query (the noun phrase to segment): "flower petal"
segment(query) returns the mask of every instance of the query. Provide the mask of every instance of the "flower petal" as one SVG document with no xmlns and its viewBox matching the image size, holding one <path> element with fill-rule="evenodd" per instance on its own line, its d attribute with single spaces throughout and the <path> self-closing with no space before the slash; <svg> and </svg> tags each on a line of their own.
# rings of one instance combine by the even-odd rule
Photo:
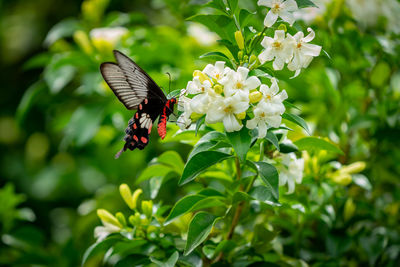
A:
<svg viewBox="0 0 400 267">
<path fill-rule="evenodd" d="M 261 81 L 255 76 L 252 76 L 250 77 L 245 81 L 244 86 L 246 90 L 252 90 L 256 88 L 261 85 Z"/>
<path fill-rule="evenodd" d="M 278 14 L 274 13 L 270 10 L 267 14 L 264 20 L 264 26 L 267 27 L 271 27 L 276 21 L 278 17 Z"/>
<path fill-rule="evenodd" d="M 292 13 L 285 11 L 281 11 L 279 14 L 279 15 L 282 19 L 283 20 L 287 22 L 291 25 L 295 22 L 295 19 Z"/>
<path fill-rule="evenodd" d="M 291 0 L 286 0 L 283 4 L 283 9 L 287 11 L 294 11 L 298 10 L 298 6 L 296 2 L 297 1 Z"/>
</svg>

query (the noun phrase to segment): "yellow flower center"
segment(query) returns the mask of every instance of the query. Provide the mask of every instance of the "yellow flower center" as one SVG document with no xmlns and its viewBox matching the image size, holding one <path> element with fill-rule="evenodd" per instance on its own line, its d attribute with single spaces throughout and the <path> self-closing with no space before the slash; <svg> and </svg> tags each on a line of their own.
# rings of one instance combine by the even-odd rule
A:
<svg viewBox="0 0 400 267">
<path fill-rule="evenodd" d="M 266 95 L 266 98 L 269 100 L 271 100 L 272 96 L 271 98 L 271 95 Z"/>
<path fill-rule="evenodd" d="M 297 48 L 301 48 L 302 46 L 301 42 L 300 41 L 297 45 Z"/>
<path fill-rule="evenodd" d="M 272 12 L 274 13 L 278 13 L 279 12 L 281 8 L 280 3 L 275 3 L 272 8 Z"/>
<path fill-rule="evenodd" d="M 230 106 L 225 107 L 224 110 L 225 113 L 232 113 L 233 111 L 233 107 L 229 105 Z"/>
<path fill-rule="evenodd" d="M 273 48 L 277 49 L 277 50 L 282 48 L 282 46 L 281 42 L 276 41 L 272 44 Z"/>
<path fill-rule="evenodd" d="M 220 78 L 220 74 L 216 74 L 215 78 L 216 76 L 216 79 L 218 79 Z"/>
<path fill-rule="evenodd" d="M 263 111 L 260 115 L 261 118 L 264 118 L 266 116 L 264 112 Z"/>
<path fill-rule="evenodd" d="M 236 87 L 238 89 L 242 89 L 243 88 L 243 84 L 241 82 L 237 82 Z"/>
</svg>

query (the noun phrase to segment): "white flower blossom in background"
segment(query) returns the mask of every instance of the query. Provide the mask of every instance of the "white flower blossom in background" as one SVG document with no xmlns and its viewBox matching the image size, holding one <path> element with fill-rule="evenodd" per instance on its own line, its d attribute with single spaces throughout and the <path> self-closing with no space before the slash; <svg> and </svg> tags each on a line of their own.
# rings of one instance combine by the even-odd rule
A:
<svg viewBox="0 0 400 267">
<path fill-rule="evenodd" d="M 188 27 L 188 35 L 194 38 L 199 43 L 202 45 L 207 46 L 216 45 L 217 41 L 219 38 L 217 34 L 213 32 L 211 32 L 208 28 L 203 25 L 199 23 L 190 23 Z"/>
<path fill-rule="evenodd" d="M 258 57 L 262 65 L 267 61 L 270 61 L 274 59 L 273 66 L 274 70 L 282 70 L 284 66 L 284 63 L 288 63 L 292 59 L 293 55 L 293 51 L 296 43 L 295 39 L 289 34 L 285 39 L 285 32 L 282 30 L 276 30 L 273 38 L 265 36 L 261 44 L 265 49 Z"/>
<path fill-rule="evenodd" d="M 296 41 L 293 53 L 293 57 L 287 66 L 290 71 L 296 71 L 294 78 L 300 73 L 301 68 L 305 68 L 309 65 L 313 58 L 319 55 L 321 50 L 321 46 L 308 43 L 314 39 L 315 35 L 314 31 L 310 28 L 306 29 L 309 33 L 305 38 L 303 32 L 297 32 L 293 37 Z"/>
<path fill-rule="evenodd" d="M 127 29 L 123 27 L 110 27 L 108 28 L 96 28 L 91 30 L 90 32 L 90 36 L 93 41 L 106 41 L 114 45 L 120 40 L 122 36 L 128 33 Z"/>
<path fill-rule="evenodd" d="M 224 78 L 219 81 L 224 87 L 224 92 L 226 96 L 230 96 L 234 94 L 239 91 L 245 92 L 248 96 L 250 90 L 255 89 L 260 86 L 261 82 L 258 78 L 254 76 L 248 77 L 249 69 L 243 67 L 239 67 L 237 71 L 229 70 L 226 74 Z"/>
<path fill-rule="evenodd" d="M 189 81 L 187 85 L 186 89 L 189 94 L 195 94 L 202 93 L 206 92 L 210 87 L 211 89 L 211 82 L 207 79 L 201 81 L 199 76 L 197 76 L 193 78 L 193 81 Z"/>
<path fill-rule="evenodd" d="M 246 112 L 249 107 L 249 100 L 248 95 L 244 92 L 240 91 L 232 96 L 224 97 L 220 96 L 215 98 L 213 102 L 209 105 L 205 119 L 207 123 L 214 123 L 222 121 L 227 132 L 239 131 L 242 127 L 235 115 L 241 113 Z"/>
<path fill-rule="evenodd" d="M 332 2 L 332 0 L 314 0 L 312 1 L 315 5 L 316 6 L 302 8 L 294 12 L 293 13 L 295 20 L 303 20 L 306 24 L 310 24 L 325 13 L 327 9 L 328 4 Z"/>
<path fill-rule="evenodd" d="M 278 167 L 279 173 L 279 185 L 281 186 L 288 185 L 288 189 L 287 194 L 291 194 L 294 192 L 296 183 L 299 184 L 302 182 L 304 167 L 304 159 L 296 157 L 295 153 L 289 153 L 287 154 L 283 154 L 282 159 L 282 166 Z"/>
<path fill-rule="evenodd" d="M 287 1 L 279 0 L 260 0 L 256 3 L 260 6 L 265 6 L 270 8 L 270 9 L 265 18 L 264 22 L 264 26 L 267 27 L 271 27 L 276 21 L 278 17 L 287 22 L 291 25 L 295 22 L 295 19 L 292 13 L 298 9 L 297 3 L 293 0 L 285 0 Z"/>
</svg>

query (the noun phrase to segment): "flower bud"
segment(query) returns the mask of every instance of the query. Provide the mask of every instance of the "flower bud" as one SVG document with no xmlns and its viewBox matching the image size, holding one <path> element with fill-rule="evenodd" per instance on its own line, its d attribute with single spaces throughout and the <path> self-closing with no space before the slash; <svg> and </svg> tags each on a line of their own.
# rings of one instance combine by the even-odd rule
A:
<svg viewBox="0 0 400 267">
<path fill-rule="evenodd" d="M 350 198 L 348 198 L 345 204 L 344 209 L 344 220 L 347 221 L 353 216 L 356 209 L 356 207 L 352 199 Z"/>
<path fill-rule="evenodd" d="M 239 120 L 243 120 L 246 116 L 246 112 L 244 112 L 236 114 L 236 118 Z"/>
<path fill-rule="evenodd" d="M 343 167 L 339 170 L 341 173 L 345 173 L 350 174 L 358 173 L 364 170 L 366 166 L 366 163 L 361 161 L 359 161 Z"/>
<path fill-rule="evenodd" d="M 199 77 L 200 82 L 202 83 L 206 80 L 210 81 L 210 83 L 212 82 L 208 76 L 202 72 L 198 70 L 195 70 L 193 73 L 193 77 Z"/>
<path fill-rule="evenodd" d="M 88 35 L 84 32 L 85 31 L 79 30 L 74 33 L 73 38 L 74 40 L 83 51 L 87 54 L 92 54 L 93 50 L 93 46 L 92 48 Z"/>
<path fill-rule="evenodd" d="M 335 172 L 332 176 L 333 181 L 341 185 L 345 186 L 352 182 L 352 178 L 350 174 L 346 173 Z"/>
<path fill-rule="evenodd" d="M 243 50 L 244 48 L 244 39 L 241 31 L 236 31 L 235 34 L 235 39 L 237 43 L 240 50 Z"/>
<path fill-rule="evenodd" d="M 257 58 L 257 56 L 253 55 L 251 55 L 249 62 L 250 65 L 256 62 Z"/>
<path fill-rule="evenodd" d="M 111 224 L 120 228 L 122 228 L 122 226 L 120 222 L 110 213 L 107 210 L 103 209 L 98 209 L 97 211 L 97 215 L 101 220 L 103 223 L 107 223 Z"/>
<path fill-rule="evenodd" d="M 124 216 L 121 212 L 117 212 L 116 215 L 117 220 L 118 220 L 124 228 L 125 226 L 126 228 L 127 224 L 126 220 Z"/>
<path fill-rule="evenodd" d="M 262 98 L 262 93 L 258 91 L 253 91 L 255 92 L 251 92 L 249 95 L 250 104 L 251 103 L 255 103 L 259 102 Z"/>
<path fill-rule="evenodd" d="M 119 188 L 120 194 L 123 199 L 130 209 L 134 209 L 135 208 L 135 204 L 133 203 L 132 194 L 130 189 L 128 185 L 126 184 L 121 184 Z"/>
<path fill-rule="evenodd" d="M 221 85 L 218 84 L 214 86 L 214 89 L 215 93 L 220 94 L 223 92 L 223 89 Z"/>
<path fill-rule="evenodd" d="M 134 194 L 133 192 L 132 201 L 134 206 L 134 210 L 137 206 L 137 204 L 139 196 L 141 195 L 143 191 L 141 190 L 143 189 L 138 188 L 140 189 L 135 190 Z"/>
<path fill-rule="evenodd" d="M 153 202 L 150 200 L 146 201 L 142 201 L 142 210 L 144 214 L 145 214 L 147 218 L 151 218 L 153 211 L 152 212 L 153 206 Z"/>
<path fill-rule="evenodd" d="M 136 211 L 134 215 L 130 215 L 128 219 L 130 224 L 133 226 L 139 226 L 141 222 L 140 215 L 141 214 L 137 212 Z"/>
<path fill-rule="evenodd" d="M 284 30 L 282 31 L 287 32 L 287 28 L 285 24 L 280 24 L 277 29 L 278 30 Z"/>
<path fill-rule="evenodd" d="M 243 51 L 239 51 L 238 53 L 238 57 L 240 61 L 243 57 Z"/>
</svg>

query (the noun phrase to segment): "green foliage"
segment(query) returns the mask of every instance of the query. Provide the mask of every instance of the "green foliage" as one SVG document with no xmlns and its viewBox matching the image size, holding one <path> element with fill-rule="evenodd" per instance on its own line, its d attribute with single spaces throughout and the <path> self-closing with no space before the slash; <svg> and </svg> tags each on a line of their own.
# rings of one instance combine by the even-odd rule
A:
<svg viewBox="0 0 400 267">
<path fill-rule="evenodd" d="M 47 36 L 41 36 L 46 51 L 34 55 L 22 64 L 25 85 L 3 82 L 5 97 L 9 94 L 21 100 L 4 100 L 0 121 L 1 171 L 4 186 L 0 190 L 2 242 L 0 246 L 0 265 L 119 266 L 263 266 L 397 266 L 400 258 L 398 217 L 400 207 L 399 186 L 400 84 L 398 32 L 389 30 L 394 24 L 387 13 L 375 16 L 376 21 L 363 21 L 352 13 L 349 0 L 321 3 L 316 19 L 297 20 L 292 26 L 280 20 L 272 27 L 264 30 L 263 21 L 268 9 L 258 6 L 256 1 L 213 0 L 201 6 L 198 1 L 165 0 L 145 2 L 85 0 L 79 13 L 63 20 L 61 12 L 47 17 L 57 16 L 57 24 L 31 28 L 50 29 Z M 288 93 L 290 102 L 285 101 L 284 126 L 268 129 L 266 137 L 257 140 L 257 130 L 251 131 L 244 127 L 238 132 L 224 133 L 220 125 L 208 125 L 203 115 L 189 130 L 180 132 L 170 121 L 166 138 L 162 141 L 153 133 L 145 150 L 125 153 L 118 161 L 112 157 L 120 148 L 126 123 L 133 114 L 122 106 L 103 82 L 99 72 L 99 63 L 113 60 L 112 49 L 119 49 L 130 56 L 149 73 L 160 86 L 167 88 L 169 81 L 165 72 L 172 73 L 170 96 L 178 96 L 192 76 L 192 72 L 218 60 L 226 61 L 228 67 L 246 66 L 264 83 L 271 74 Z M 317 33 L 313 43 L 321 45 L 324 51 L 297 77 L 287 70 L 275 71 L 269 62 L 261 66 L 257 57 L 262 49 L 260 42 L 264 36 L 271 36 L 279 26 L 292 35 L 299 31 L 305 32 L 308 25 Z M 41 1 L 42 7 L 29 11 L 38 4 L 2 4 L 1 25 L 14 24 L 20 17 L 31 21 L 23 11 L 53 12 Z M 5 58 L 19 53 L 7 49 L 24 47 L 15 36 L 31 36 L 17 31 L 25 28 L 17 24 L 3 32 L 0 39 Z M 285 162 L 293 155 L 304 162 L 303 178 L 291 195 L 282 183 L 294 168 Z M 94 28 L 123 26 L 128 30 L 116 43 L 97 39 L 90 34 Z M 215 44 L 201 44 L 206 37 L 191 30 L 194 21 L 220 36 Z M 239 30 L 243 36 L 245 49 L 239 49 L 234 35 Z M 118 197 L 118 185 L 128 183 L 133 190 L 125 190 L 123 198 Z M 296 0 L 299 7 L 314 7 L 314 3 L 307 0 Z M 97 218 L 96 209 L 108 211 Z M 7 76 L 16 70 L 2 72 Z"/>
</svg>

